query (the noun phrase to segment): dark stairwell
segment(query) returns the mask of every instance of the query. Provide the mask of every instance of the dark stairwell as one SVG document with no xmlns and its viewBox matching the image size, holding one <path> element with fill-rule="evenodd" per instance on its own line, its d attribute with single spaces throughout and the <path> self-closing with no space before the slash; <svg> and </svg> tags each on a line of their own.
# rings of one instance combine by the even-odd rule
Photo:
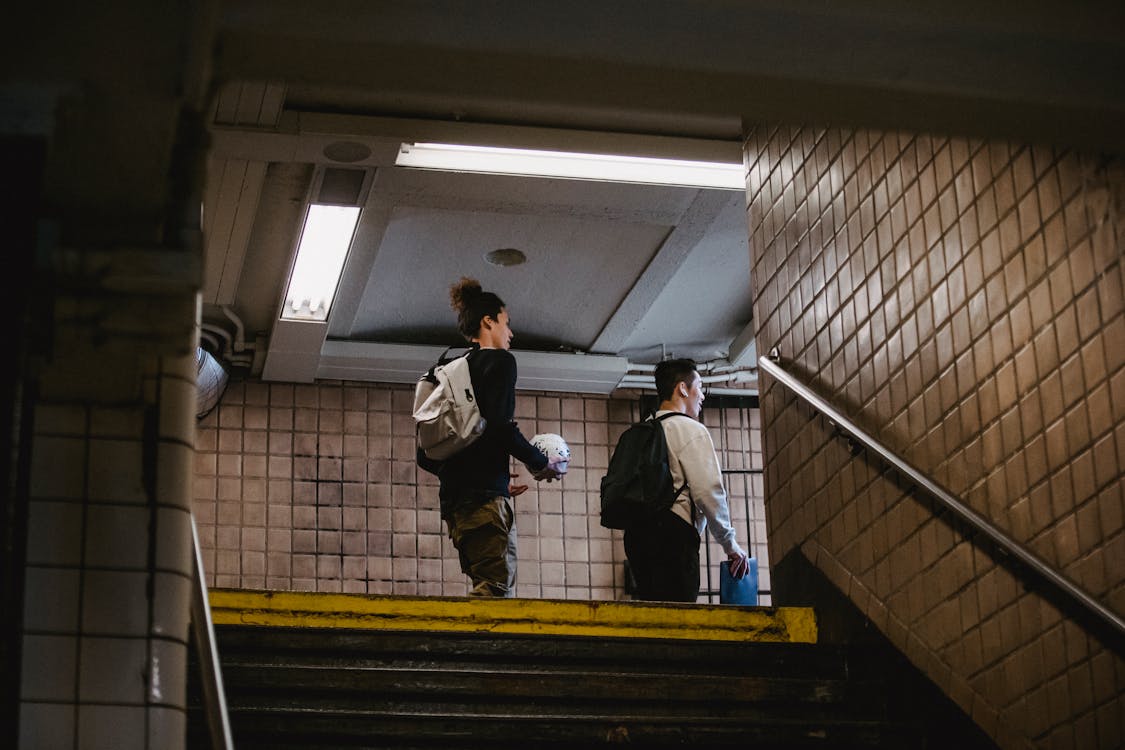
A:
<svg viewBox="0 0 1125 750">
<path fill-rule="evenodd" d="M 235 745 L 239 748 L 570 748 L 603 745 L 786 748 L 991 748 L 995 746 L 935 688 L 874 634 L 846 643 L 737 642 L 684 638 L 595 637 L 549 634 L 306 627 L 219 624 L 217 630 Z M 204 748 L 207 744 L 197 685 L 193 684 L 188 746 Z M 863 633 L 862 624 L 833 601 L 832 635 Z M 675 616 L 681 605 L 669 605 L 669 616 Z M 805 569 L 806 583 L 812 585 L 813 573 Z"/>
</svg>

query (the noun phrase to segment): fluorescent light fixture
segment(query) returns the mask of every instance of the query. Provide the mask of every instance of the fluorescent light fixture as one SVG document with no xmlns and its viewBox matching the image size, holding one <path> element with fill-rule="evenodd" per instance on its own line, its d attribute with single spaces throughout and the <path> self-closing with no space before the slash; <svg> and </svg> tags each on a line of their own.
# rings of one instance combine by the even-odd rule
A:
<svg viewBox="0 0 1125 750">
<path fill-rule="evenodd" d="M 550 177 L 617 182 L 667 185 L 734 190 L 746 190 L 742 163 L 690 161 L 643 157 L 429 143 L 402 143 L 396 162 L 398 166 L 461 172 Z"/>
<path fill-rule="evenodd" d="M 281 317 L 288 320 L 326 321 L 339 281 L 361 208 L 353 206 L 310 204 L 297 251 L 297 256 L 287 290 Z"/>
</svg>

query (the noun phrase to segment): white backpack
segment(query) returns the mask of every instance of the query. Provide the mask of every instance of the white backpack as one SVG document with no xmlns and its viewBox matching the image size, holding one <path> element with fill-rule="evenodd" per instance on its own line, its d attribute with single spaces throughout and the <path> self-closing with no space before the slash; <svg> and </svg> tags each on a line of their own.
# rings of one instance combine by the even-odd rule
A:
<svg viewBox="0 0 1125 750">
<path fill-rule="evenodd" d="M 429 459 L 444 460 L 457 453 L 474 442 L 484 432 L 486 421 L 481 414 L 473 391 L 467 354 L 447 361 L 444 357 L 420 379 L 416 386 L 413 411 L 418 445 Z"/>
</svg>

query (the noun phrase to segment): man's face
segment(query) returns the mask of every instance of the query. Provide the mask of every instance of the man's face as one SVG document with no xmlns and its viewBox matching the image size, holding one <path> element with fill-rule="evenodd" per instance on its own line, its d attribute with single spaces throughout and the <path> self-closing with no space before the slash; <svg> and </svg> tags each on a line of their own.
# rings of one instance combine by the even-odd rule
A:
<svg viewBox="0 0 1125 750">
<path fill-rule="evenodd" d="M 500 349 L 509 350 L 514 334 L 510 327 L 510 320 L 509 315 L 506 309 L 501 309 L 492 325 L 493 347 Z"/>
<path fill-rule="evenodd" d="M 680 384 L 687 389 L 686 403 L 688 415 L 695 419 L 699 418 L 704 400 L 704 396 L 701 377 L 698 372 L 694 372 L 690 384 Z"/>
</svg>

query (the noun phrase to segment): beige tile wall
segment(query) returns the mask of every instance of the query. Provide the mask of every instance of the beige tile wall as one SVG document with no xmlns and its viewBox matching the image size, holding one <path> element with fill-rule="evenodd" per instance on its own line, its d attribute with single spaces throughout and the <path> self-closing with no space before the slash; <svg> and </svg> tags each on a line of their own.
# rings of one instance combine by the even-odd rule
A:
<svg viewBox="0 0 1125 750">
<path fill-rule="evenodd" d="M 191 570 L 190 481 L 195 408 L 194 357 L 166 357 L 137 362 L 74 346 L 55 358 L 34 412 L 24 600 L 19 743 L 20 748 L 89 747 L 140 748 L 182 748 L 186 722 L 186 687 Z M 94 374 L 89 371 L 93 361 L 115 362 Z"/>
<path fill-rule="evenodd" d="M 1118 161 L 1045 148 L 898 133 L 760 127 L 747 138 L 748 206 L 759 351 L 779 347 L 790 368 L 912 462 L 1118 613 L 1125 614 L 1125 541 L 1122 492 L 1125 461 L 1125 314 L 1123 310 L 1125 167 Z M 770 544 L 775 561 L 798 548 L 838 585 L 892 640 L 1005 747 L 1114 748 L 1125 745 L 1125 661 L 1068 619 L 946 517 L 902 488 L 865 457 L 853 457 L 824 421 L 766 378 L 762 399 Z"/>
<path fill-rule="evenodd" d="M 194 504 L 210 584 L 221 587 L 464 596 L 469 588 L 439 514 L 437 479 L 416 467 L 411 387 L 335 382 L 308 385 L 232 383 L 218 407 L 198 425 Z M 516 415 L 525 436 L 547 431 L 563 435 L 574 454 L 567 475 L 560 483 L 534 483 L 521 465 L 512 467 L 531 488 L 515 499 L 520 564 L 517 594 L 522 597 L 610 600 L 625 597 L 621 534 L 600 527 L 598 487 L 615 440 L 638 415 L 638 399 L 522 392 L 517 397 Z M 762 466 L 757 409 L 705 409 L 705 420 L 711 429 L 725 469 L 748 469 Z M 732 474 L 728 479 L 732 509 L 743 544 L 748 537 L 759 556 L 761 587 L 768 590 L 769 576 L 761 475 Z M 714 566 L 724 557 L 713 542 L 708 545 Z"/>
</svg>

